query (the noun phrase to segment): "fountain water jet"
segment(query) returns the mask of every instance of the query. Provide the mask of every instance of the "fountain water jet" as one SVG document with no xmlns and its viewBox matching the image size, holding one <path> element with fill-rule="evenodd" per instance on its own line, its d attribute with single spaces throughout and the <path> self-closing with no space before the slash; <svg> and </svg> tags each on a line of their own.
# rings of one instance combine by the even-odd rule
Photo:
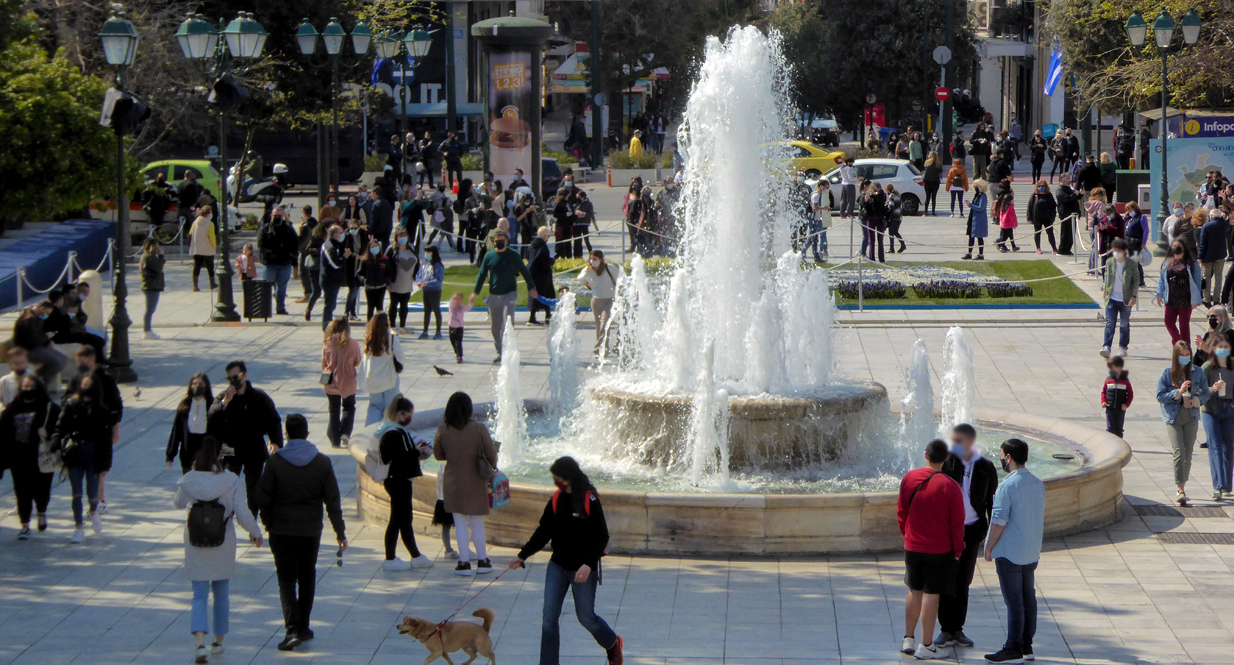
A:
<svg viewBox="0 0 1234 665">
<path fill-rule="evenodd" d="M 962 328 L 954 325 L 946 334 L 943 350 L 944 372 L 941 378 L 941 399 L 939 431 L 947 436 L 954 426 L 961 423 L 971 423 L 973 419 L 973 403 L 976 393 L 976 387 L 973 351 Z"/>
<path fill-rule="evenodd" d="M 512 466 L 518 465 L 523 460 L 528 440 L 527 412 L 522 395 L 520 372 L 520 364 L 521 356 L 514 327 L 513 317 L 506 317 L 502 340 L 502 361 L 497 374 L 495 388 L 496 398 L 493 437 L 501 443 L 501 458 L 503 463 Z"/>
<path fill-rule="evenodd" d="M 549 387 L 550 391 L 550 410 L 556 418 L 566 418 L 571 416 L 580 403 L 581 372 L 577 359 L 578 334 L 575 324 L 576 313 L 576 300 L 573 292 L 565 292 L 559 300 L 551 324 L 548 344 L 550 361 Z"/>
<path fill-rule="evenodd" d="M 909 446 L 923 446 L 935 437 L 936 425 L 934 418 L 934 394 L 930 381 L 930 370 L 929 359 L 925 341 L 918 338 L 913 344 L 911 361 L 907 373 L 907 384 L 908 392 L 901 402 L 901 440 L 907 442 Z"/>
</svg>

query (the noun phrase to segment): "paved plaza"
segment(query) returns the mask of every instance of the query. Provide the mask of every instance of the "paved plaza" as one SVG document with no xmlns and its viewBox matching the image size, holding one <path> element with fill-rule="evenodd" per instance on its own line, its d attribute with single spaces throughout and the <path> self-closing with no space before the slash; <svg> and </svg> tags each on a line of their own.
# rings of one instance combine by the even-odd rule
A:
<svg viewBox="0 0 1234 665">
<path fill-rule="evenodd" d="M 125 385 L 125 419 L 114 469 L 107 479 L 105 533 L 71 546 L 68 486 L 54 488 L 48 532 L 18 543 L 16 516 L 0 521 L 0 665 L 190 662 L 189 587 L 181 575 L 183 514 L 170 504 L 179 473 L 166 470 L 163 453 L 174 409 L 192 372 L 205 371 L 218 384 L 227 360 L 246 358 L 252 382 L 271 393 L 283 415 L 299 412 L 308 416 L 314 442 L 324 446 L 326 401 L 317 382 L 320 327 L 292 317 L 244 325 L 205 325 L 211 294 L 190 292 L 188 264 L 168 261 L 168 286 L 155 321 L 162 341 L 143 341 L 135 324 L 132 349 L 142 394 Z M 1125 470 L 1125 519 L 1109 528 L 1048 541 L 1037 576 L 1041 618 L 1035 647 L 1038 663 L 1229 663 L 1234 652 L 1234 546 L 1164 543 L 1159 533 L 1234 534 L 1234 521 L 1224 508 L 1204 517 L 1142 517 L 1135 507 L 1168 504 L 1173 498 L 1169 448 L 1153 395 L 1154 381 L 1167 360 L 1168 339 L 1157 309 L 1145 299 L 1135 316 L 1128 368 L 1138 394 L 1128 416 L 1127 439 L 1136 454 Z M 598 610 L 625 639 L 627 662 L 641 665 L 898 663 L 912 661 L 896 652 L 903 630 L 902 554 L 753 559 L 606 557 Z M 419 545 L 438 565 L 425 571 L 382 572 L 381 531 L 355 518 L 355 461 L 345 452 L 325 448 L 342 486 L 351 548 L 336 568 L 332 549 L 322 549 L 313 624 L 317 638 L 289 656 L 274 649 L 283 632 L 270 551 L 243 546 L 232 586 L 232 631 L 218 663 L 400 664 L 421 662 L 427 651 L 393 627 L 406 614 L 439 620 L 489 582 L 483 578 L 456 578 L 438 537 L 420 536 Z M 978 404 L 1066 418 L 1102 428 L 1098 391 L 1105 375 L 1097 310 L 998 310 L 842 311 L 838 341 L 841 374 L 883 382 L 895 400 L 904 396 L 904 374 L 914 339 L 926 339 L 937 380 L 944 333 L 950 325 L 965 325 L 976 353 Z M 492 400 L 495 370 L 485 314 L 471 313 L 465 342 L 470 362 L 456 368 L 448 341 L 402 340 L 409 357 L 401 386 L 421 410 L 443 407 L 450 393 L 465 389 L 479 401 Z M 523 571 L 507 572 L 474 603 L 498 614 L 492 631 L 500 663 L 519 665 L 537 662 L 545 554 Z M 993 564 L 980 561 L 974 581 L 966 630 L 978 647 L 956 650 L 954 658 L 971 664 L 1003 643 L 1004 611 Z M 903 227 L 907 239 L 932 238 L 939 247 L 911 249 L 905 260 L 954 260 L 964 230 L 961 220 L 910 218 Z M 546 397 L 549 371 L 544 329 L 518 327 L 526 397 Z M 578 625 L 568 601 L 562 619 L 563 665 L 599 664 L 604 654 Z M 1197 449 L 1190 495 L 1201 498 L 1208 486 L 1207 456 Z M 619 253 L 615 214 L 602 214 L 602 247 Z M 597 207 L 614 212 L 622 189 L 596 189 Z M 12 507 L 11 485 L 0 482 L 0 511 Z M 495 547 L 491 555 L 500 571 L 514 551 Z M 130 314 L 140 321 L 140 295 L 130 299 Z M 453 377 L 437 377 L 433 364 L 456 371 Z M 1091 294 L 1095 281 L 1077 280 Z M 589 314 L 581 333 L 591 335 Z M 1064 272 L 1077 268 L 1059 259 Z"/>
</svg>

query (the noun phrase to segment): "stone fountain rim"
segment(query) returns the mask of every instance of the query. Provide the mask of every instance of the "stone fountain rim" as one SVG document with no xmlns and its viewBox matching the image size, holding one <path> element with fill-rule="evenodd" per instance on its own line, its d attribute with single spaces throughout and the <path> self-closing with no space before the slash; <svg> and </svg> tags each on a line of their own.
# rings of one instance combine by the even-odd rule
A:
<svg viewBox="0 0 1234 665">
<path fill-rule="evenodd" d="M 842 400 L 858 400 L 866 398 L 870 393 L 878 393 L 885 397 L 888 393 L 885 386 L 877 382 L 857 379 L 844 379 L 846 386 L 862 388 L 867 392 L 835 395 L 820 394 L 776 395 L 759 394 L 755 395 L 729 395 L 729 405 L 738 407 L 763 405 L 786 408 L 811 406 L 824 399 L 831 401 Z M 693 395 L 668 394 L 662 395 L 636 392 L 626 389 L 605 385 L 585 388 L 594 395 L 602 395 L 622 400 L 655 402 L 672 404 L 676 406 L 689 406 L 693 401 Z M 524 400 L 529 403 L 534 400 Z"/>
<path fill-rule="evenodd" d="M 974 408 L 976 424 L 1008 429 L 1072 449 L 1083 457 L 1085 464 L 1075 471 L 1043 479 L 1046 485 L 1060 487 L 1083 484 L 1090 477 L 1121 469 L 1130 462 L 1132 450 L 1124 440 L 1105 431 L 1074 421 L 1042 415 L 995 408 Z M 798 507 L 804 502 L 814 507 L 837 507 L 876 504 L 893 504 L 899 499 L 896 492 L 860 492 L 817 494 L 697 493 L 669 492 L 655 492 L 609 489 L 604 494 L 627 499 L 637 499 L 663 505 L 700 505 L 741 507 L 793 502 Z M 410 427 L 416 430 L 426 430 L 440 424 L 444 408 L 416 412 Z M 513 489 L 543 493 L 551 491 L 550 485 L 510 482 Z M 529 414 L 543 413 L 547 407 L 545 400 L 525 399 L 524 404 Z M 487 417 L 495 407 L 493 402 L 474 404 L 475 415 L 479 418 Z M 349 451 L 363 469 L 365 451 L 353 446 Z M 435 477 L 433 473 L 427 471 L 426 476 Z"/>
</svg>

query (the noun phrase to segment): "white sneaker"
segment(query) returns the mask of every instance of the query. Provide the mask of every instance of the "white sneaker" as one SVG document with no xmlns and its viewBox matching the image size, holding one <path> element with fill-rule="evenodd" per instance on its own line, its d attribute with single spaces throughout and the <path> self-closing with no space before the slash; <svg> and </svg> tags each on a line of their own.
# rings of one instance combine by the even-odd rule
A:
<svg viewBox="0 0 1234 665">
<path fill-rule="evenodd" d="M 97 513 L 92 514 L 90 518 L 91 525 L 93 532 L 97 535 L 102 533 L 102 524 L 100 515 L 96 512 Z"/>
<path fill-rule="evenodd" d="M 1127 347 L 1119 347 L 1115 357 L 1126 357 L 1128 353 Z"/>
<path fill-rule="evenodd" d="M 948 656 L 934 644 L 928 645 L 920 644 L 912 655 L 917 659 L 922 660 L 928 660 L 943 659 Z"/>
<path fill-rule="evenodd" d="M 901 653 L 912 655 L 914 653 L 916 648 L 915 638 L 912 636 L 905 636 L 903 639 L 901 649 L 900 648 Z"/>
<path fill-rule="evenodd" d="M 84 531 L 81 527 L 74 530 L 69 542 L 75 544 L 83 542 L 84 538 Z"/>
<path fill-rule="evenodd" d="M 162 338 L 153 331 L 143 331 L 143 340 L 159 340 Z"/>
<path fill-rule="evenodd" d="M 108 510 L 107 502 L 101 501 L 97 505 L 96 512 L 99 514 L 107 514 Z"/>
<path fill-rule="evenodd" d="M 434 566 L 434 561 L 426 556 L 422 554 L 420 556 L 413 558 L 410 562 L 410 568 L 428 568 Z"/>
<path fill-rule="evenodd" d="M 388 571 L 405 571 L 411 569 L 411 564 L 396 557 L 394 559 L 386 560 L 383 564 L 383 570 Z"/>
<path fill-rule="evenodd" d="M 1099 354 L 1102 358 L 1106 358 L 1106 359 L 1110 358 L 1110 347 L 1104 345 L 1099 352 Z"/>
<path fill-rule="evenodd" d="M 224 645 L 215 642 L 210 644 L 210 653 L 213 655 L 220 655 L 224 653 Z"/>
</svg>

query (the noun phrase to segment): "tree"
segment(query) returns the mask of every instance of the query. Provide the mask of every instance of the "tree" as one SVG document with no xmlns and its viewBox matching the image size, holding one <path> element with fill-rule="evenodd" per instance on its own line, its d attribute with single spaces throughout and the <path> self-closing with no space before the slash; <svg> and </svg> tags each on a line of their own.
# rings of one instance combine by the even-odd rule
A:
<svg viewBox="0 0 1234 665">
<path fill-rule="evenodd" d="M 63 50 L 50 57 L 36 42 L 34 36 L 8 42 L 8 47 L 0 51 L 0 178 L 5 184 L 0 189 L 0 218 L 46 219 L 57 213 L 83 208 L 93 199 L 107 195 L 114 184 L 113 174 L 115 155 L 114 133 L 98 123 L 106 84 L 100 79 L 82 74 L 67 58 Z"/>
<path fill-rule="evenodd" d="M 1150 26 L 1160 5 L 1145 6 L 1133 0 L 1052 0 L 1048 9 L 1047 31 L 1062 47 L 1065 70 L 1075 81 L 1075 95 L 1105 112 L 1121 112 L 1131 109 L 1159 108 L 1161 89 L 1160 54 L 1150 32 L 1142 52 L 1136 53 L 1128 41 L 1124 26 L 1133 9 L 1140 9 Z M 1172 45 L 1177 49 L 1169 61 L 1169 93 L 1171 106 L 1204 108 L 1227 106 L 1234 102 L 1234 61 L 1229 57 L 1234 45 L 1234 19 L 1225 0 L 1200 0 L 1184 2 L 1170 0 L 1164 5 L 1178 25 L 1188 9 L 1194 8 L 1203 21 L 1199 39 L 1194 46 L 1182 46 L 1181 30 L 1176 29 Z"/>
</svg>

